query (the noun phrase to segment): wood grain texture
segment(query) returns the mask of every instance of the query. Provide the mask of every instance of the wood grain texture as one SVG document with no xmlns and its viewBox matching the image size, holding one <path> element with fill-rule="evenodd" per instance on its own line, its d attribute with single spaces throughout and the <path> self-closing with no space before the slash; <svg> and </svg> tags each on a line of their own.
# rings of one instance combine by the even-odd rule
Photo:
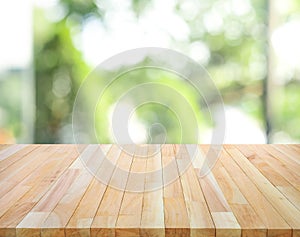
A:
<svg viewBox="0 0 300 237">
<path fill-rule="evenodd" d="M 37 203 L 46 193 L 50 188 L 76 158 L 78 155 L 78 153 L 75 146 L 70 145 L 64 149 L 63 149 L 52 154 L 52 156 L 40 169 L 38 173 L 35 173 L 34 182 L 27 180 L 27 185 L 32 185 L 30 190 L 17 201 L 0 219 L 0 229 L 15 229 L 18 224 L 24 217 Z"/>
<path fill-rule="evenodd" d="M 88 145 L 0 145 L 0 237 L 117 237 L 166 237 L 170 236 L 209 237 L 217 236 L 224 237 L 300 237 L 300 145 L 225 145 L 214 167 L 206 176 L 200 178 L 199 173 L 205 160 L 210 145 L 196 145 L 196 154 L 192 157 L 193 145 L 166 144 L 162 145 L 125 145 L 121 146 L 92 144 Z"/>
<path fill-rule="evenodd" d="M 227 201 L 232 211 L 235 215 L 237 220 L 241 227 L 243 236 L 247 236 L 260 237 L 266 236 L 267 230 L 266 226 L 247 200 L 244 195 L 236 184 L 223 165 L 221 161 L 227 157 L 222 151 L 220 158 L 213 169 L 213 173 Z"/>
<path fill-rule="evenodd" d="M 90 236 L 90 228 L 98 207 L 101 201 L 103 196 L 106 189 L 106 185 L 102 183 L 94 176 L 86 192 L 82 198 L 78 206 L 74 212 L 67 225 L 65 231 L 67 236 Z M 106 155 L 111 147 L 110 145 L 109 145 L 101 145 L 103 150 Z M 97 172 L 100 172 L 101 168 L 104 164 L 103 160 L 99 166 Z M 95 152 L 94 156 L 96 156 L 99 152 L 100 146 Z M 101 156 L 101 154 L 98 155 Z"/>
<path fill-rule="evenodd" d="M 146 167 L 145 186 L 145 192 L 143 198 L 143 207 L 140 228 L 140 236 L 146 236 L 153 237 L 158 236 L 165 237 L 164 220 L 163 194 L 162 188 L 163 184 L 161 158 L 161 153 L 159 149 L 157 153 L 153 153 L 157 150 L 154 148 L 160 148 L 160 145 L 148 145 L 148 154 L 155 154 L 147 159 Z"/>
<path fill-rule="evenodd" d="M 110 172 L 106 174 L 108 178 L 106 180 L 108 185 L 106 189 L 103 197 L 100 203 L 95 216 L 94 217 L 91 227 L 91 237 L 104 237 L 115 236 L 115 229 L 121 204 L 126 187 L 130 169 L 132 164 L 133 156 L 123 151 L 120 154 L 118 151 L 118 161 L 113 161 L 116 165 L 116 169 L 110 169 Z M 118 168 L 126 172 L 120 174 L 117 168 Z M 117 186 L 121 189 L 116 189 Z M 112 147 L 115 148 L 116 146 Z"/>
<path fill-rule="evenodd" d="M 162 153 L 163 179 L 164 185 L 163 191 L 164 207 L 165 231 L 165 236 L 168 237 L 174 236 L 175 237 L 183 237 L 190 236 L 190 225 L 185 200 L 183 194 L 182 184 L 179 178 L 179 171 L 176 160 L 174 148 L 173 145 L 163 146 L 161 151 Z"/>
<path fill-rule="evenodd" d="M 116 236 L 129 236 L 136 237 L 140 236 L 140 226 L 142 214 L 143 206 L 143 202 L 145 183 L 145 174 L 147 162 L 148 161 L 144 158 L 147 157 L 148 150 L 148 146 L 136 146 L 135 152 L 128 179 L 126 187 L 118 215 L 116 226 Z"/>
<path fill-rule="evenodd" d="M 18 145 L 1 145 L 0 150 L 0 161 L 4 160 L 10 156 L 16 153 L 27 146 L 29 145 L 24 144 L 20 144 Z"/>
<path fill-rule="evenodd" d="M 292 172 L 289 171 L 287 167 L 274 157 L 270 156 L 267 152 L 258 146 L 252 145 L 245 146 L 245 145 L 238 148 L 264 176 L 291 202 L 296 206 L 299 211 L 300 209 L 300 194 L 299 177 L 295 176 Z"/>
<path fill-rule="evenodd" d="M 202 178 L 199 178 L 200 184 L 204 193 L 206 199 L 216 228 L 216 237 L 236 237 L 241 236 L 241 227 L 232 211 L 227 199 L 226 198 L 218 182 L 217 181 L 213 172 L 211 172 Z M 207 153 L 206 146 L 203 150 Z"/>
<path fill-rule="evenodd" d="M 285 225 L 282 221 L 282 226 L 289 226 L 293 229 L 295 229 L 299 226 L 300 222 L 300 212 L 285 198 L 283 194 L 279 192 L 263 174 L 259 172 L 245 156 L 236 148 L 229 148 L 227 150 L 231 157 L 238 165 L 249 178 L 257 187 L 262 194 L 265 198 L 267 202 L 271 204 L 277 212 L 276 216 L 269 215 L 269 220 L 273 219 L 274 220 L 280 220 L 279 215 L 283 218 L 286 223 Z M 273 230 L 268 231 L 270 232 L 279 229 L 277 224 L 273 226 Z M 292 231 L 288 231 L 284 234 L 288 236 Z"/>
<path fill-rule="evenodd" d="M 186 172 L 182 172 L 180 178 L 182 185 L 183 193 L 186 205 L 188 215 L 190 223 L 190 236 L 195 237 L 215 236 L 215 227 L 212 218 L 205 200 L 205 198 L 198 181 L 196 173 L 192 170 L 195 164 L 198 168 L 198 163 L 191 161 L 190 157 L 185 145 L 180 146 L 176 145 L 175 148 L 176 156 L 176 160 L 179 170 L 183 170 L 186 169 Z"/>
</svg>

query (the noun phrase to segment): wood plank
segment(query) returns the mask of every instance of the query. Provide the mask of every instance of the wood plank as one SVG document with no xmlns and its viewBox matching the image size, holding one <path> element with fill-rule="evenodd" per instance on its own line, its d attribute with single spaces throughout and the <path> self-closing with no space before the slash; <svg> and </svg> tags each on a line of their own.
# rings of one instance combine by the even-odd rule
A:
<svg viewBox="0 0 300 237">
<path fill-rule="evenodd" d="M 231 210 L 227 201 L 223 194 L 221 189 L 216 181 L 214 176 L 212 172 L 208 173 L 205 177 L 199 179 L 199 180 L 207 202 L 211 212 L 225 212 L 229 211 L 230 212 Z M 201 146 L 200 149 L 206 154 L 208 150 L 207 146 Z M 197 176 L 200 170 L 196 168 Z"/>
<path fill-rule="evenodd" d="M 164 145 L 162 148 L 162 158 L 163 176 L 164 188 L 163 192 L 164 202 L 164 208 L 165 230 L 165 237 L 177 237 L 182 236 L 180 237 L 190 236 L 190 225 L 185 202 L 182 190 L 182 186 L 179 177 L 179 173 L 175 157 L 174 149 L 172 145 Z"/>
<path fill-rule="evenodd" d="M 300 165 L 300 157 L 299 159 L 300 153 L 297 151 L 293 151 L 295 150 L 291 149 L 285 145 L 281 144 L 276 144 L 276 146 L 274 145 L 272 145 L 273 147 L 282 153 L 286 155 L 292 160 L 298 164 Z"/>
<path fill-rule="evenodd" d="M 3 182 L 8 180 L 13 181 L 17 183 L 20 181 L 29 174 L 36 168 L 37 168 L 39 164 L 41 164 L 40 160 L 44 160 L 44 157 L 46 156 L 48 157 L 52 153 L 46 150 L 50 146 L 37 146 L 36 149 L 30 151 L 30 152 L 23 156 L 17 161 L 7 167 L 0 172 L 0 182 Z M 5 162 L 4 160 L 3 163 Z"/>
<path fill-rule="evenodd" d="M 0 151 L 0 161 L 2 161 L 6 159 L 12 155 L 16 153 L 22 149 L 28 146 L 27 144 L 16 144 L 14 145 L 2 145 Z"/>
<path fill-rule="evenodd" d="M 262 149 L 266 146 L 249 146 L 247 150 L 249 152 L 245 155 L 248 155 L 252 152 L 250 155 L 250 161 L 256 157 L 254 156 L 258 156 L 258 157 L 262 162 L 266 163 L 276 172 L 284 179 L 297 189 L 300 190 L 300 176 L 291 170 L 286 162 L 280 158 L 272 156 L 271 154 L 264 149 Z M 282 181 L 283 182 L 277 182 L 281 184 L 286 184 L 286 182 Z M 274 178 L 279 176 L 274 174 Z M 245 153 L 245 149 L 244 148 L 244 152 L 243 155 Z M 241 146 L 241 150 L 242 148 L 244 146 Z M 299 169 L 300 171 L 300 167 L 299 165 Z"/>
<path fill-rule="evenodd" d="M 24 218 L 18 225 L 16 233 L 18 237 L 27 234 L 29 230 L 31 235 L 39 236 L 43 234 L 42 228 L 44 224 L 48 217 L 51 213 L 61 201 L 61 199 L 67 195 L 69 190 L 72 190 L 74 181 L 79 177 L 82 171 L 82 165 L 79 156 L 75 161 L 52 187 L 34 207 Z M 90 155 L 92 155 L 98 145 L 89 145 L 85 150 L 85 152 L 90 152 Z M 53 227 L 52 230 L 55 235 L 60 236 L 62 233 L 62 229 Z M 57 216 L 56 222 L 52 222 L 55 226 L 58 221 L 57 219 L 61 216 Z M 46 236 L 48 231 L 45 231 Z"/>
<path fill-rule="evenodd" d="M 12 190 L 4 195 L 0 198 L 0 217 L 3 216 L 3 215 L 12 205 L 30 189 L 30 186 L 23 185 L 19 185 L 18 187 Z"/>
<path fill-rule="evenodd" d="M 29 145 L 25 146 L 13 145 L 0 145 L 0 154 L 4 156 L 0 163 L 0 237 L 29 237 L 66 236 L 70 237 L 143 236 L 182 236 L 197 237 L 208 236 L 300 237 L 300 165 L 297 161 L 300 153 L 300 145 L 226 145 L 213 169 L 205 177 L 200 177 L 199 173 L 204 167 L 209 144 L 197 146 L 196 156 L 193 158 L 193 145 L 122 145 L 123 151 L 116 145 Z M 79 157 L 76 147 L 85 154 Z"/>
<path fill-rule="evenodd" d="M 80 170 L 79 171 L 78 177 L 75 179 L 70 187 L 55 207 L 49 214 L 47 218 L 42 225 L 41 236 L 64 236 L 64 230 L 66 226 L 73 214 L 79 203 L 86 191 L 90 183 L 94 176 L 90 172 L 85 165 L 92 167 L 96 173 L 106 159 L 105 158 L 106 153 L 103 153 L 101 147 L 98 145 L 89 145 L 81 156 L 81 162 L 84 158 L 85 163 L 80 162 L 72 167 L 71 165 L 70 169 Z M 107 156 L 107 160 L 114 162 L 119 158 L 120 151 L 116 146 L 115 150 L 113 147 L 108 153 Z"/>
<path fill-rule="evenodd" d="M 29 185 L 24 182 L 24 181 L 28 179 L 28 177 L 24 178 L 22 171 L 27 169 L 26 168 L 28 167 L 22 167 L 24 168 L 19 170 L 15 176 L 14 172 L 12 175 L 10 174 L 5 170 L 6 171 L 2 173 L 0 184 L 1 185 L 0 196 L 4 196 L 2 199 L 5 199 L 5 196 L 14 196 L 16 202 L 16 199 L 21 197 L 19 197 L 13 194 L 14 193 L 18 192 L 18 188 L 19 189 L 24 189 L 25 186 L 28 192 L 29 188 Z M 0 217 L 5 213 L 6 209 L 10 207 L 5 204 L 0 204 Z M 29 177 L 33 174 L 29 172 Z M 12 189 L 14 188 L 17 189 L 17 190 Z"/>
<path fill-rule="evenodd" d="M 18 147 L 14 146 L 5 154 L 2 154 L 2 159 L 0 162 L 0 174 L 7 169 L 13 164 L 18 161 L 22 160 L 22 158 L 29 156 L 29 153 L 38 148 L 41 145 L 31 145 L 18 150 Z M 2 178 L 4 177 L 6 176 L 2 176 Z M 0 179 L 1 181 L 1 177 Z M 10 159 L 7 159 L 8 158 Z"/>
<path fill-rule="evenodd" d="M 224 237 L 231 236 L 241 236 L 241 234 L 240 225 L 238 224 L 234 215 L 232 212 L 211 212 L 216 228 L 216 236 Z"/>
<path fill-rule="evenodd" d="M 227 152 L 227 145 L 225 148 L 224 157 L 221 162 L 232 178 L 249 203 L 253 208 L 268 229 L 267 232 L 268 236 L 278 236 L 278 232 L 283 236 L 291 236 L 291 228 L 282 217 L 279 212 L 275 209 L 267 199 L 256 186 L 248 176 L 248 173 L 244 173 L 242 169 L 238 165 L 237 163 L 233 162 L 232 158 Z"/>
<path fill-rule="evenodd" d="M 128 177 L 132 162 L 133 157 L 124 151 L 122 151 L 119 159 L 116 165 L 117 169 L 112 170 L 112 175 L 110 181 L 109 179 L 108 185 L 98 209 L 92 223 L 91 228 L 91 237 L 115 237 L 115 228 L 119 212 L 122 199 L 123 199 L 124 191 L 126 188 Z M 119 189 L 113 188 L 115 187 L 119 187 Z M 124 172 L 120 172 L 121 169 Z"/>
<path fill-rule="evenodd" d="M 8 230 L 14 230 L 19 223 L 24 217 L 35 205 L 50 188 L 64 172 L 69 166 L 76 158 L 78 154 L 77 150 L 74 145 L 68 145 L 68 147 L 64 147 L 61 151 L 61 153 L 54 153 L 48 161 L 44 163 L 44 166 L 39 169 L 40 172 L 33 176 L 36 180 L 33 185 L 30 180 L 25 180 L 25 184 L 32 185 L 31 189 L 14 204 L 0 219 L 0 236 L 6 236 Z M 15 230 L 13 235 L 10 236 L 15 236 Z"/>
<path fill-rule="evenodd" d="M 0 144 L 0 152 L 5 149 L 9 147 L 9 146 L 13 146 L 15 144 Z"/>
<path fill-rule="evenodd" d="M 293 234 L 298 232 L 298 229 L 300 225 L 300 212 L 285 198 L 283 194 L 278 191 L 251 163 L 237 148 L 233 148 L 226 149 L 233 159 L 248 176 L 261 192 L 284 219 L 293 229 Z M 269 216 L 271 220 L 272 218 Z"/>
<path fill-rule="evenodd" d="M 237 147 L 259 171 L 291 202 L 300 210 L 300 178 L 295 180 L 295 176 L 288 170 L 286 168 L 280 161 L 273 157 L 268 156 L 265 151 L 260 148 L 262 147 L 252 145 L 248 146 L 245 145 Z"/>
<path fill-rule="evenodd" d="M 192 159 L 192 163 L 193 167 L 199 170 L 201 170 L 204 164 L 205 159 L 205 155 L 203 151 L 199 147 L 197 144 L 186 144 L 186 148 L 190 158 Z M 196 153 L 195 151 L 196 149 Z"/>
<path fill-rule="evenodd" d="M 300 198 L 299 191 L 294 188 L 295 187 L 289 186 L 276 186 L 276 188 L 293 204 L 299 211 L 300 209 Z"/>
<path fill-rule="evenodd" d="M 202 177 L 197 176 L 199 181 L 202 189 L 214 222 L 216 230 L 216 236 L 218 237 L 237 236 L 241 236 L 241 228 L 226 199 L 212 172 L 208 172 L 206 176 Z M 208 146 L 201 146 L 200 148 L 206 155 L 208 151 Z M 195 169 L 198 174 L 200 173 L 200 169 Z"/>
<path fill-rule="evenodd" d="M 27 192 L 31 187 L 27 180 L 31 178 L 33 172 L 37 169 L 50 157 L 52 153 L 48 151 L 46 151 L 46 147 L 39 147 L 31 153 L 33 157 L 27 157 L 21 160 L 23 161 L 17 163 L 21 166 L 19 167 L 16 166 L 16 163 L 12 165 L 0 174 L 1 179 L 0 185 L 4 187 L 0 192 L 0 195 L 10 196 L 14 196 L 14 200 L 9 203 L 12 204 L 20 198 L 20 196 L 16 196 L 13 194 L 17 191 L 13 189 L 25 190 L 26 188 Z M 0 217 L 11 207 L 8 203 L 0 201 Z M 42 155 L 42 157 L 39 156 Z"/>
<path fill-rule="evenodd" d="M 259 216 L 252 207 L 238 187 L 220 161 L 225 158 L 226 160 L 226 156 L 224 150 L 220 153 L 220 157 L 218 161 L 215 165 L 212 171 L 229 205 L 233 212 L 233 213 L 241 227 L 242 231 L 242 236 L 252 236 L 263 237 L 267 235 L 267 228 Z"/>
<path fill-rule="evenodd" d="M 262 145 L 262 149 L 263 149 L 272 156 L 277 159 L 289 170 L 294 175 L 298 177 L 300 176 L 299 172 L 300 168 L 300 165 L 292 159 L 286 154 L 281 152 L 274 147 L 272 146 Z"/>
<path fill-rule="evenodd" d="M 90 236 L 90 230 L 93 219 L 95 215 L 100 202 L 101 202 L 104 193 L 106 189 L 106 185 L 105 185 L 95 178 L 93 178 L 92 182 L 77 208 L 66 227 L 65 232 L 68 237 L 80 236 L 84 236 L 86 237 Z"/>
<path fill-rule="evenodd" d="M 297 144 L 286 144 L 284 145 L 288 148 L 286 149 L 292 149 L 297 152 L 297 156 L 294 157 L 294 158 L 299 160 L 300 162 L 300 146 Z"/>
<path fill-rule="evenodd" d="M 135 153 L 133 161 L 131 167 L 126 187 L 123 198 L 121 204 L 116 224 L 116 235 L 121 237 L 125 236 L 138 237 L 140 236 L 140 226 L 142 213 L 143 203 L 143 197 L 145 182 L 145 173 L 146 169 L 147 159 L 146 160 L 148 150 L 147 146 L 142 146 L 136 145 Z"/>
<path fill-rule="evenodd" d="M 87 190 L 68 223 L 65 230 L 65 235 L 70 237 L 79 236 L 90 236 L 90 228 L 98 207 L 102 199 L 104 193 L 106 189 L 106 185 L 102 183 L 96 178 L 100 175 L 99 171 L 101 166 L 106 163 L 102 162 L 97 172 L 96 177 L 93 177 L 93 178 Z M 104 154 L 107 154 L 112 145 L 101 145 L 101 147 L 97 150 L 95 155 L 97 156 L 98 151 L 100 157 L 101 155 L 100 148 Z"/>
<path fill-rule="evenodd" d="M 159 236 L 164 237 L 165 235 L 164 215 L 163 198 L 163 184 L 161 160 L 161 156 L 160 145 L 148 145 L 148 153 L 149 157 L 147 159 L 146 169 L 145 188 L 145 192 L 143 198 L 143 207 L 141 220 L 140 233 L 141 237 L 152 237 Z M 154 153 L 157 148 L 159 148 L 159 153 L 158 151 L 155 155 Z M 154 154 L 152 157 L 150 154 Z"/>
<path fill-rule="evenodd" d="M 48 157 L 51 156 L 51 152 L 45 152 L 45 148 L 39 147 L 41 148 L 37 148 L 36 152 L 33 152 L 32 155 L 38 161 L 33 160 L 34 164 L 32 165 L 26 164 L 26 160 L 27 160 L 31 157 L 27 157 L 25 161 L 21 162 L 23 163 L 21 167 L 16 166 L 15 164 L 11 166 L 6 170 L 2 172 L 2 181 L 1 179 L 0 184 L 3 188 L 0 191 L 0 195 L 8 194 L 8 196 L 10 192 L 14 192 L 14 188 L 18 189 L 25 184 L 27 186 L 31 186 L 31 184 L 29 184 L 27 180 L 31 178 L 34 175 L 32 174 L 34 170 L 39 168 Z M 3 207 L 1 212 L 0 210 L 0 217 L 10 206 L 5 206 L 5 208 Z M 40 155 L 42 151 L 44 154 L 43 158 L 39 159 L 39 153 Z"/>
<path fill-rule="evenodd" d="M 268 155 L 264 154 L 264 149 L 261 153 L 261 147 L 242 145 L 243 146 L 238 146 L 237 149 L 242 152 L 247 159 L 266 177 L 269 179 L 274 186 L 283 186 L 289 184 L 289 183 L 285 178 L 285 177 L 278 172 L 277 167 L 280 166 L 279 160 L 273 157 L 273 159 L 271 158 L 269 162 L 268 159 Z M 286 170 L 283 171 L 286 173 Z"/>
<path fill-rule="evenodd" d="M 16 227 L 16 236 L 41 236 L 41 227 L 51 212 L 72 184 L 74 180 L 79 176 L 79 170 L 75 169 L 68 169 L 60 178 L 51 189 L 40 201 L 24 218 Z"/>
<path fill-rule="evenodd" d="M 190 225 L 190 237 L 204 237 L 215 236 L 215 227 L 210 213 L 200 186 L 195 172 L 193 166 L 194 164 L 198 167 L 199 163 L 195 160 L 191 160 L 190 156 L 185 145 L 175 145 L 176 160 L 179 170 L 183 171 L 180 177 L 181 182 L 185 201 L 187 208 L 187 212 L 189 217 Z M 199 159 L 200 157 L 195 158 Z"/>
</svg>

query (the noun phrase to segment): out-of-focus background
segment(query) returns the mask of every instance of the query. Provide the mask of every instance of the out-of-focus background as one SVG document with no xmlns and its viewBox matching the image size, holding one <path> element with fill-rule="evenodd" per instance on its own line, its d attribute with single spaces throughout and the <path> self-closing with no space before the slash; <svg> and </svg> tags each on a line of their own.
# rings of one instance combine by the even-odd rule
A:
<svg viewBox="0 0 300 237">
<path fill-rule="evenodd" d="M 0 2 L 0 143 L 72 143 L 72 109 L 77 90 L 89 72 L 105 59 L 125 50 L 149 46 L 169 48 L 186 54 L 207 69 L 222 95 L 225 104 L 226 122 L 226 143 L 300 143 L 300 1 L 296 0 L 167 0 L 36 0 L 11 0 Z M 148 106 L 136 114 L 129 131 L 135 142 L 148 142 L 145 132 L 149 121 L 164 122 L 169 125 L 167 142 L 178 142 L 178 125 L 172 113 L 160 107 Z M 115 104 L 113 90 L 104 102 L 106 114 L 99 121 L 97 131 L 103 138 L 104 143 L 113 141 L 108 124 L 110 108 Z M 198 109 L 196 100 L 194 110 L 199 116 L 199 122 L 203 121 L 200 142 L 209 142 L 213 125 L 205 120 L 201 120 L 201 104 Z M 181 85 L 181 81 L 164 73 L 164 81 L 193 99 L 193 91 Z M 127 86 L 119 82 L 119 89 Z"/>
</svg>

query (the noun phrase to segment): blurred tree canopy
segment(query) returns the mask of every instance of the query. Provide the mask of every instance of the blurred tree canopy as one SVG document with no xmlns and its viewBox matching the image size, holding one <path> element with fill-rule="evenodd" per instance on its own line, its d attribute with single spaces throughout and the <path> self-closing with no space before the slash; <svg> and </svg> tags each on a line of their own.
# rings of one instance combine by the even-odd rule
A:
<svg viewBox="0 0 300 237">
<path fill-rule="evenodd" d="M 40 9 L 35 9 L 35 18 L 34 25 L 35 31 L 34 58 L 36 85 L 36 116 L 35 141 L 42 143 L 51 143 L 62 142 L 61 138 L 62 134 L 59 132 L 63 126 L 71 122 L 71 117 L 72 107 L 75 97 L 77 91 L 81 82 L 89 71 L 89 68 L 84 61 L 80 52 L 74 46 L 70 29 L 70 25 L 80 25 L 85 17 L 91 14 L 101 16 L 96 5 L 93 1 L 60 1 L 68 10 L 64 18 L 54 23 L 47 21 L 44 16 L 44 12 Z"/>
<path fill-rule="evenodd" d="M 207 61 L 203 63 L 208 69 L 223 97 L 225 104 L 236 106 L 259 122 L 262 128 L 265 124 L 263 97 L 263 82 L 267 77 L 267 61 L 266 50 L 268 9 L 266 0 L 252 0 L 239 2 L 238 0 L 189 1 L 177 0 L 174 11 L 188 24 L 189 30 L 188 42 L 184 43 L 174 39 L 171 45 L 186 52 L 192 52 L 202 45 L 209 49 Z M 71 130 L 71 115 L 73 103 L 81 82 L 87 75 L 91 69 L 84 59 L 74 40 L 74 34 L 81 31 L 85 21 L 91 18 L 97 19 L 105 24 L 105 14 L 110 10 L 105 8 L 105 1 L 89 0 L 60 0 L 59 4 L 64 13 L 54 21 L 47 19 L 45 9 L 36 8 L 34 16 L 34 61 L 36 84 L 36 116 L 35 141 L 41 143 L 71 142 L 70 133 L 65 132 Z M 279 111 L 284 115 L 278 117 L 274 124 L 284 124 L 285 128 L 292 137 L 300 140 L 300 130 L 294 129 L 300 122 L 297 109 L 289 104 L 299 104 L 299 83 L 294 82 L 284 88 L 287 96 L 281 98 L 282 103 Z M 146 124 L 151 124 L 151 117 L 148 112 L 152 110 L 157 114 L 156 119 L 169 128 L 176 127 L 176 119 L 163 108 L 155 106 L 137 110 L 138 117 Z M 137 19 L 141 18 L 151 7 L 154 1 L 138 0 L 131 0 L 131 9 Z M 133 86 L 124 82 L 121 86 L 112 88 L 104 103 L 101 113 L 108 114 L 116 96 L 122 89 Z M 111 142 L 108 129 L 108 118 L 99 115 L 97 119 L 97 132 L 102 134 L 103 142 Z M 159 79 L 163 82 L 185 91 L 185 95 L 193 97 L 193 91 L 182 86 L 178 80 L 169 76 Z M 191 98 L 193 106 L 197 114 L 198 121 L 206 126 L 210 126 L 208 119 L 203 118 L 196 98 Z M 166 140 L 170 143 L 179 142 L 177 130 Z M 132 83 L 139 83 L 140 75 L 136 75 Z M 191 8 L 199 7 L 192 14 L 188 14 Z M 247 3 L 246 8 L 240 5 Z"/>
</svg>

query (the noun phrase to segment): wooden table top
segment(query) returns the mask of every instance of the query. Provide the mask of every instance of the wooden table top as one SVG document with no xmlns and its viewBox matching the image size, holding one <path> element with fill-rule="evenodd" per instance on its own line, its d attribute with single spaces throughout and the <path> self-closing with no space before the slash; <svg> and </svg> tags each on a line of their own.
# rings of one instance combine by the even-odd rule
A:
<svg viewBox="0 0 300 237">
<path fill-rule="evenodd" d="M 300 237 L 300 145 L 225 145 L 218 160 L 210 173 L 203 177 L 199 177 L 199 172 L 209 145 L 198 145 L 199 153 L 183 173 L 183 166 L 191 159 L 185 145 L 142 145 L 135 148 L 147 156 L 141 158 L 136 153 L 132 156 L 115 145 L 82 145 L 78 147 L 74 145 L 18 145 L 0 145 L 0 236 L 20 236 L 24 237 L 49 236 L 91 236 L 95 237 L 130 236 L 208 237 L 213 236 L 227 237 L 244 236 L 285 236 Z M 86 162 L 81 161 L 77 148 L 91 158 Z M 172 173 L 179 177 L 169 184 L 164 185 Z M 86 166 L 87 162 L 93 169 L 97 175 L 92 175 Z M 156 148 L 161 148 L 154 156 L 147 155 Z M 100 151 L 107 155 L 99 163 Z M 172 169 L 163 168 L 173 163 Z M 98 180 L 98 174 L 102 181 L 106 181 L 106 184 Z M 131 192 L 135 189 L 141 190 L 138 192 Z"/>
</svg>

